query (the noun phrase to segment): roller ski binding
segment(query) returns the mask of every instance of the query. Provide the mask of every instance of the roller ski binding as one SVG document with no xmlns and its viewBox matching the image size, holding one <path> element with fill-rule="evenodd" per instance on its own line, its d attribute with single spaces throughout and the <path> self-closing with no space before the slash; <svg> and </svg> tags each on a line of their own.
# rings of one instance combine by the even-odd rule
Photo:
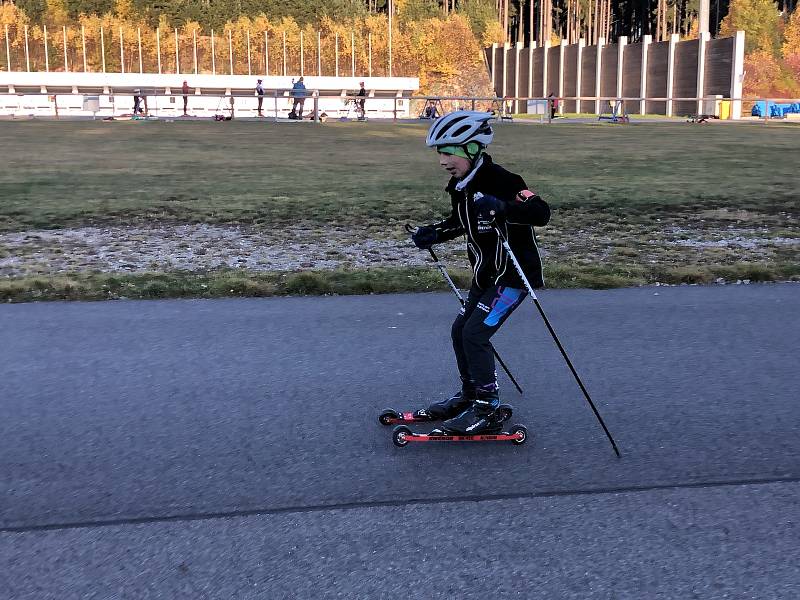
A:
<svg viewBox="0 0 800 600">
<path fill-rule="evenodd" d="M 389 408 L 381 412 L 378 419 L 381 424 L 386 426 L 404 424 L 434 422 L 442 420 L 447 417 L 435 416 L 429 412 L 429 409 L 422 409 L 412 412 L 402 412 Z M 502 421 L 508 421 L 513 415 L 513 407 L 509 404 L 501 404 L 498 409 Z"/>
<path fill-rule="evenodd" d="M 460 414 L 471 405 L 476 397 L 476 392 L 474 386 L 465 383 L 460 391 L 447 400 L 435 403 L 426 409 L 422 409 L 412 412 L 402 412 L 390 408 L 382 411 L 378 418 L 379 422 L 385 426 L 401 424 L 418 423 L 447 420 Z M 513 414 L 513 407 L 508 404 L 501 404 L 496 411 L 501 422 L 509 420 Z"/>
<path fill-rule="evenodd" d="M 527 429 L 521 425 L 516 425 L 507 432 L 503 432 L 503 423 L 508 417 L 499 401 L 496 385 L 488 389 L 479 389 L 474 400 L 468 408 L 456 416 L 443 422 L 441 426 L 426 434 L 415 433 L 402 424 L 393 430 L 393 443 L 402 448 L 410 442 L 453 441 L 510 441 L 515 444 L 524 444 L 528 436 Z"/>
</svg>

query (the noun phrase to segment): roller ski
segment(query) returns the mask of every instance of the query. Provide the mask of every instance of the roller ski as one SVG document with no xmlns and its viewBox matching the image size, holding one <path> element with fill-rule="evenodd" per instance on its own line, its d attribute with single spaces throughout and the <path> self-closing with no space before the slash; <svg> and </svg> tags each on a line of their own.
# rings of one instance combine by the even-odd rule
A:
<svg viewBox="0 0 800 600">
<path fill-rule="evenodd" d="M 460 435 L 448 434 L 436 429 L 427 434 L 413 432 L 406 425 L 398 425 L 393 432 L 393 443 L 399 447 L 403 447 L 410 443 L 417 442 L 468 442 L 509 441 L 518 445 L 524 444 L 528 436 L 527 428 L 523 425 L 515 425 L 507 432 L 500 432 L 493 434 Z"/>
<path fill-rule="evenodd" d="M 496 389 L 490 391 L 478 390 L 477 396 L 471 403 L 469 407 L 456 416 L 443 422 L 441 426 L 428 433 L 415 433 L 402 424 L 393 430 L 393 443 L 400 448 L 412 442 L 456 442 L 509 441 L 518 445 L 525 443 L 529 434 L 523 425 L 514 426 L 508 431 L 503 431 L 503 422 L 508 419 L 500 404 Z"/>
<path fill-rule="evenodd" d="M 477 396 L 475 388 L 470 382 L 464 382 L 461 390 L 448 399 L 431 405 L 426 409 L 422 409 L 412 412 L 402 412 L 389 408 L 382 411 L 378 418 L 379 422 L 385 426 L 402 424 L 421 423 L 447 420 L 457 416 L 469 407 Z M 498 418 L 502 422 L 510 419 L 513 414 L 512 406 L 508 404 L 501 404 L 497 409 Z"/>
</svg>

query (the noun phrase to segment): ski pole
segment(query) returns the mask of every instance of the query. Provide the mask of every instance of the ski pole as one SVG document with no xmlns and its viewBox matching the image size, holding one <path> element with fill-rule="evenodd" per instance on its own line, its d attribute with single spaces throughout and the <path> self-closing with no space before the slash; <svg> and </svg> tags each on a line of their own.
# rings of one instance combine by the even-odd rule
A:
<svg viewBox="0 0 800 600">
<path fill-rule="evenodd" d="M 507 239 L 496 225 L 493 226 L 505 250 L 508 254 L 517 272 L 520 276 L 539 312 L 548 330 L 555 342 L 579 386 L 612 446 L 617 457 L 621 457 L 616 443 L 591 398 L 589 394 L 550 323 L 533 289 L 511 249 Z"/>
<path fill-rule="evenodd" d="M 443 276 L 451 289 L 458 299 L 462 307 L 466 306 L 466 302 L 457 286 L 455 284 L 444 266 L 439 260 L 433 249 L 429 246 L 428 250 L 432 258 L 435 265 Z M 519 393 L 524 394 L 522 389 L 492 344 L 490 344 L 495 358 L 501 366 Z M 406 223 L 405 228 L 410 233 L 414 231 L 412 226 Z"/>
</svg>

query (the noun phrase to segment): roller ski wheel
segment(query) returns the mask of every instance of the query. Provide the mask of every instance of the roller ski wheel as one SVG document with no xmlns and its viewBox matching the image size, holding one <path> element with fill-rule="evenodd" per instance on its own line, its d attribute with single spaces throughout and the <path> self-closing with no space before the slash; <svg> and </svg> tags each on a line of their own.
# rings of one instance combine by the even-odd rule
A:
<svg viewBox="0 0 800 600">
<path fill-rule="evenodd" d="M 516 445 L 523 445 L 527 440 L 529 435 L 526 427 L 522 425 L 516 425 L 507 432 L 491 433 L 471 435 L 464 435 L 450 434 L 441 430 L 434 430 L 429 433 L 414 433 L 407 426 L 401 425 L 395 428 L 393 432 L 393 443 L 399 447 L 403 447 L 413 442 L 511 442 Z"/>
<path fill-rule="evenodd" d="M 429 414 L 425 409 L 421 409 L 414 412 L 402 412 L 391 409 L 386 409 L 380 413 L 378 419 L 379 423 L 385 426 L 413 423 L 419 423 L 436 421 L 441 420 Z M 498 421 L 503 422 L 510 420 L 513 415 L 513 407 L 508 404 L 501 404 L 498 408 L 496 414 Z"/>
<path fill-rule="evenodd" d="M 401 447 L 406 446 L 409 442 L 409 437 L 414 435 L 412 431 L 407 427 L 403 425 L 398 425 L 393 431 L 393 442 L 396 446 Z"/>
<path fill-rule="evenodd" d="M 527 441 L 528 437 L 528 433 L 527 428 L 523 425 L 517 425 L 512 427 L 509 433 L 512 435 L 517 435 L 516 439 L 513 439 L 511 442 L 517 445 L 522 445 Z"/>
</svg>

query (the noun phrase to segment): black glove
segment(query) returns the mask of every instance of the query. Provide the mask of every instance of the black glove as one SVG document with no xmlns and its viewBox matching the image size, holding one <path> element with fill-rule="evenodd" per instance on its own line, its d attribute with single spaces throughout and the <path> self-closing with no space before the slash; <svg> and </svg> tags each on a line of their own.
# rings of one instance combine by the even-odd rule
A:
<svg viewBox="0 0 800 600">
<path fill-rule="evenodd" d="M 435 243 L 438 236 L 435 228 L 428 226 L 424 226 L 422 227 L 418 227 L 412 235 L 412 240 L 417 247 L 421 249 L 428 249 Z"/>
<path fill-rule="evenodd" d="M 505 214 L 505 205 L 503 201 L 493 196 L 482 194 L 480 196 L 475 198 L 475 205 L 477 213 L 480 218 L 490 220 L 500 218 Z"/>
</svg>

